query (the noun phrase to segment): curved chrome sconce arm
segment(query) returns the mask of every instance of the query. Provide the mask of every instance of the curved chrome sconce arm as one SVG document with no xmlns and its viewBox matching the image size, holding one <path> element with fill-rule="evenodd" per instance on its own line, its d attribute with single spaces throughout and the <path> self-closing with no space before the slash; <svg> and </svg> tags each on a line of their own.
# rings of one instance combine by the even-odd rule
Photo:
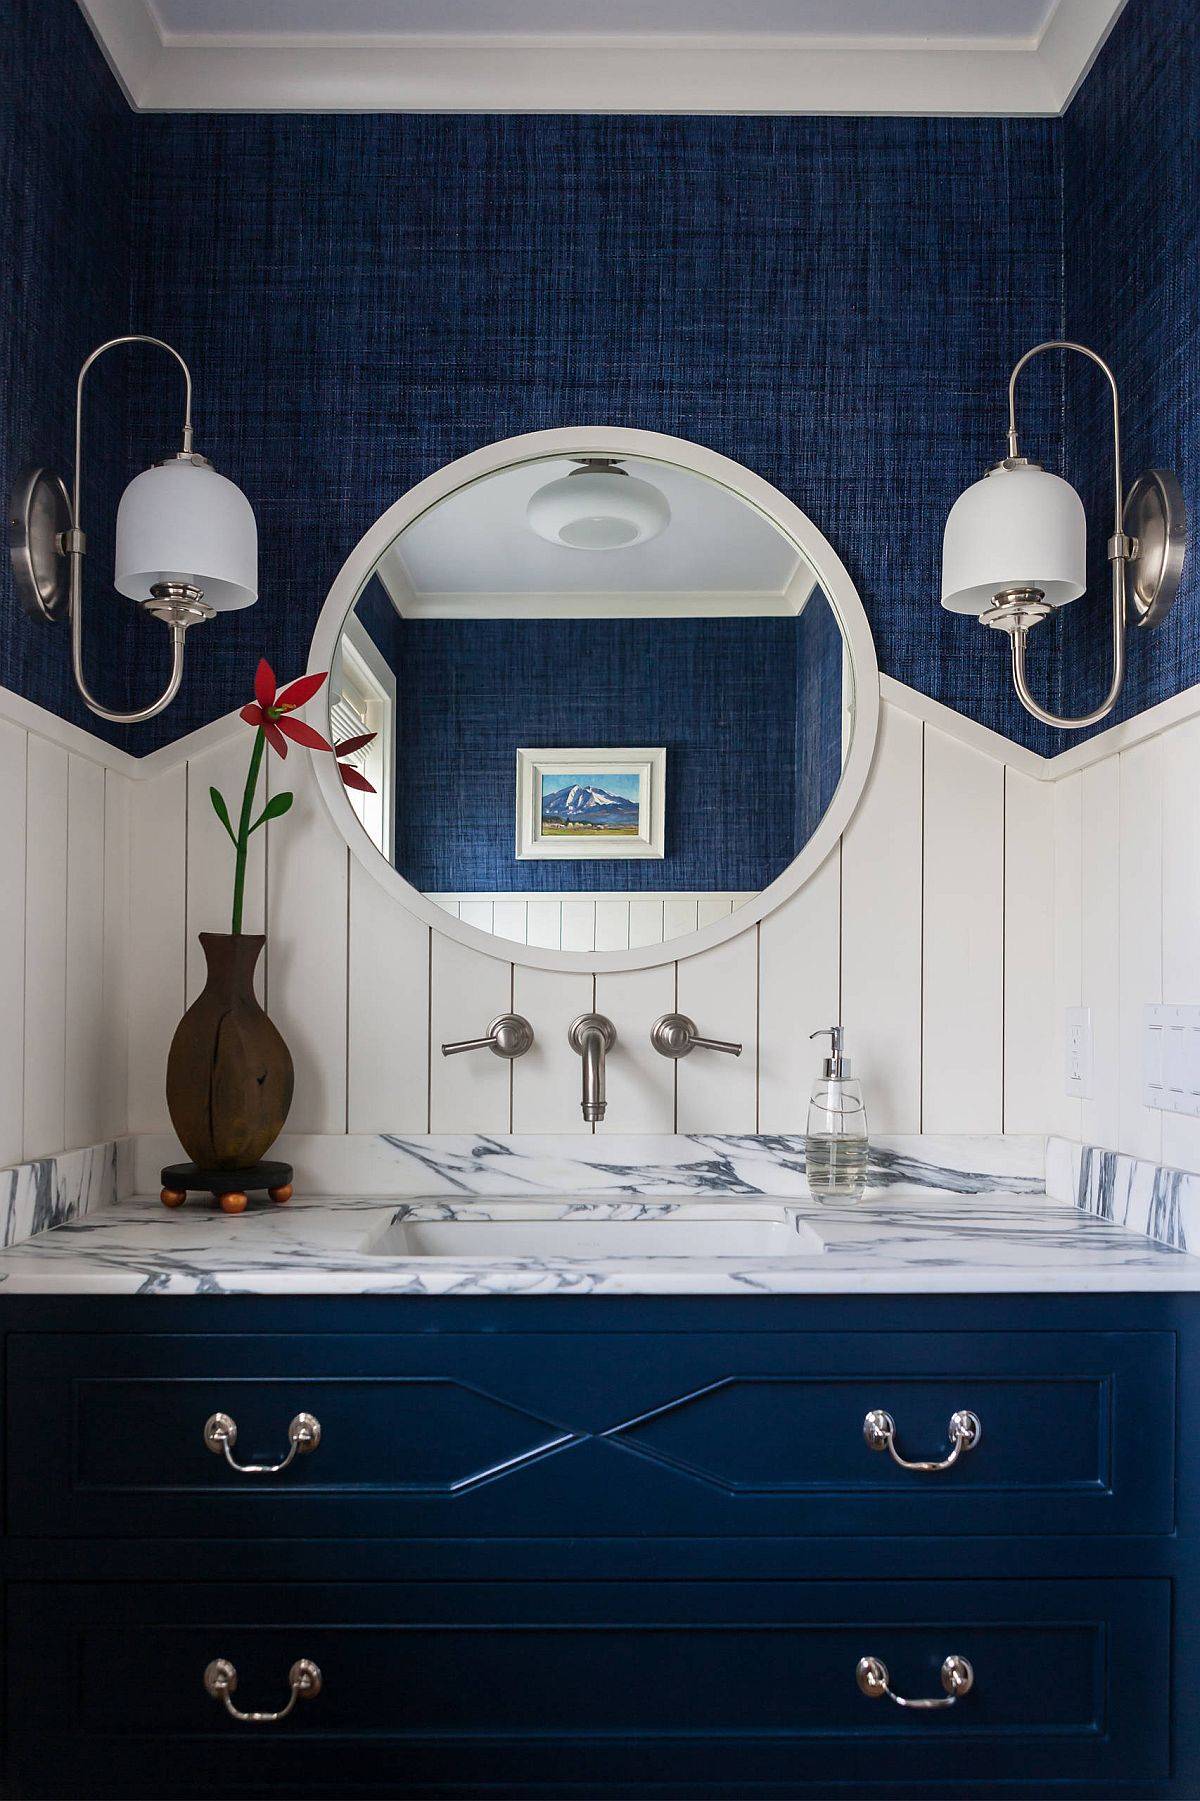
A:
<svg viewBox="0 0 1200 1801">
<path fill-rule="evenodd" d="M 192 624 L 212 618 L 219 609 L 250 604 L 256 596 L 256 535 L 249 503 L 234 485 L 217 476 L 206 459 L 193 450 L 191 371 L 181 354 L 163 340 L 146 334 L 124 334 L 102 343 L 84 360 L 76 384 L 73 493 L 69 494 L 60 476 L 43 467 L 26 470 L 15 487 L 11 519 L 11 555 L 17 590 L 28 611 L 49 621 L 70 616 L 73 675 L 89 711 L 114 724 L 132 725 L 160 714 L 176 695 L 182 681 L 185 633 Z M 122 531 L 119 511 L 117 535 L 117 584 L 135 603 L 169 627 L 173 660 L 167 686 L 152 704 L 126 712 L 104 706 L 89 689 L 83 666 L 84 558 L 87 546 L 82 513 L 83 410 L 86 379 L 93 365 L 110 349 L 125 344 L 145 344 L 164 350 L 180 366 L 185 384 L 181 450 L 133 481 L 122 504 L 140 484 L 140 500 L 130 504 L 141 528 L 130 525 L 126 540 L 152 560 L 121 572 Z M 198 515 L 195 495 L 174 502 L 167 542 L 146 539 L 146 520 L 162 523 L 162 501 L 147 502 L 145 483 L 165 481 L 178 495 L 178 484 L 166 469 L 190 468 L 207 496 Z M 215 542 L 214 565 L 199 562 L 208 574 L 194 574 L 198 530 L 201 542 Z M 214 536 L 213 516 L 225 532 Z M 143 568 L 150 592 L 141 587 Z"/>
<path fill-rule="evenodd" d="M 197 590 L 168 591 L 141 604 L 170 626 L 172 666 L 167 686 L 152 704 L 126 713 L 103 706 L 90 691 L 83 671 L 83 560 L 87 544 L 81 515 L 83 394 L 86 376 L 96 361 L 110 349 L 124 344 L 145 343 L 162 349 L 175 359 L 184 373 L 185 403 L 180 456 L 192 457 L 192 380 L 190 370 L 180 353 L 163 340 L 143 334 L 127 334 L 107 341 L 92 351 L 83 364 L 77 377 L 73 490 L 70 527 L 64 547 L 69 560 L 69 601 L 73 671 L 76 684 L 88 708 L 97 716 L 117 725 L 142 723 L 164 710 L 177 695 L 183 676 L 184 635 L 189 625 L 212 616 L 212 609 L 204 605 Z"/>
<path fill-rule="evenodd" d="M 1107 548 L 1111 566 L 1113 674 L 1109 690 L 1102 704 L 1089 714 L 1076 718 L 1061 718 L 1042 707 L 1033 696 L 1027 684 L 1025 661 L 1029 629 L 1038 619 L 1016 624 L 1010 633 L 1013 678 L 1017 693 L 1026 710 L 1041 722 L 1060 729 L 1082 729 L 1099 722 L 1112 711 L 1123 687 L 1125 672 L 1125 562 L 1136 553 L 1136 544 L 1123 530 L 1119 396 L 1115 376 L 1109 364 L 1093 350 L 1071 340 L 1050 340 L 1031 348 L 1017 361 L 1010 375 L 1008 391 L 1009 422 L 1008 433 L 1009 459 L 1019 459 L 1016 419 L 1016 383 L 1021 372 L 1032 359 L 1044 351 L 1058 349 L 1074 351 L 1089 359 L 1102 370 L 1110 387 L 1113 442 L 1114 505 L 1112 534 Z"/>
<path fill-rule="evenodd" d="M 1178 482 L 1170 470 L 1150 469 L 1123 495 L 1119 393 L 1114 373 L 1103 357 L 1077 341 L 1058 339 L 1042 342 L 1025 352 L 1012 368 L 1008 386 L 1008 455 L 957 501 L 947 522 L 943 562 L 943 605 L 956 612 L 977 614 L 982 624 L 1009 634 L 1014 687 L 1024 709 L 1041 722 L 1058 729 L 1079 730 L 1099 723 L 1111 713 L 1123 688 L 1127 662 L 1126 627 L 1132 617 L 1140 627 L 1154 627 L 1166 617 L 1178 593 L 1186 539 L 1186 509 Z M 1069 485 L 1020 454 L 1016 417 L 1016 388 L 1020 374 L 1035 357 L 1049 350 L 1066 350 L 1085 357 L 1103 372 L 1110 391 L 1113 457 L 1113 509 L 1107 552 L 1111 570 L 1112 676 L 1106 696 L 1097 708 L 1076 718 L 1061 717 L 1039 704 L 1030 690 L 1025 666 L 1029 633 L 1060 606 L 1085 592 L 1085 527 L 1082 504 Z"/>
</svg>

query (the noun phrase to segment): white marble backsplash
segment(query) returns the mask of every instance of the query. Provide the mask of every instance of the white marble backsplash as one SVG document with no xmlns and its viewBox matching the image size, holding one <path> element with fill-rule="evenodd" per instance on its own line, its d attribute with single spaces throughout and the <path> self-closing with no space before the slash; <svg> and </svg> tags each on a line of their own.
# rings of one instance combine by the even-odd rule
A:
<svg viewBox="0 0 1200 1801">
<path fill-rule="evenodd" d="M 133 1167 L 131 1139 L 119 1139 L 37 1160 L 0 1170 L 0 1243 L 7 1247 L 52 1227 L 113 1204 L 130 1191 Z"/>
<path fill-rule="evenodd" d="M 465 1134 L 423 1136 L 379 1135 L 283 1136 L 271 1154 L 295 1165 L 297 1192 L 397 1197 L 528 1194 L 665 1194 L 713 1192 L 807 1198 L 802 1135 L 550 1135 L 494 1136 Z M 899 1185 L 963 1193 L 1003 1190 L 1019 1193 L 1042 1192 L 1045 1140 L 1035 1136 L 879 1136 L 871 1140 L 868 1189 L 883 1190 Z M 178 1147 L 165 1135 L 136 1140 L 135 1175 L 137 1193 L 157 1193 L 161 1167 L 179 1157 Z"/>
<path fill-rule="evenodd" d="M 1121 1153 L 1053 1136 L 1046 1144 L 1045 1185 L 1048 1196 L 1140 1232 L 1156 1241 L 1181 1250 L 1200 1249 L 1200 1174 L 1165 1167 Z"/>
</svg>

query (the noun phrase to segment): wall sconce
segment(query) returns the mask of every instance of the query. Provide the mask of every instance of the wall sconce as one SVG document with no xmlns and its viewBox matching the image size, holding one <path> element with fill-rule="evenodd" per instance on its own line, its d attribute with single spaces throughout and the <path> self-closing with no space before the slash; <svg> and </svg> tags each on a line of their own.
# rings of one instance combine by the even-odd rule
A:
<svg viewBox="0 0 1200 1801">
<path fill-rule="evenodd" d="M 1037 345 L 1018 360 L 1009 378 L 1008 455 L 957 499 L 946 521 L 943 551 L 942 605 L 952 611 L 977 616 L 982 624 L 1009 634 L 1014 685 L 1023 707 L 1039 721 L 1061 729 L 1082 729 L 1103 720 L 1115 707 L 1125 676 L 1127 618 L 1132 616 L 1140 627 L 1156 627 L 1166 617 L 1178 593 L 1186 536 L 1186 508 L 1178 480 L 1170 470 L 1152 469 L 1140 477 L 1124 499 L 1121 480 L 1119 400 L 1114 373 L 1100 356 L 1081 344 L 1057 339 Z M 1088 358 L 1103 370 L 1111 389 L 1114 475 L 1114 516 L 1108 550 L 1112 579 L 1113 678 L 1106 698 L 1096 710 L 1079 718 L 1062 718 L 1044 709 L 1032 696 L 1026 678 L 1027 634 L 1058 607 L 1083 595 L 1086 585 L 1086 521 L 1081 499 L 1069 484 L 1018 453 L 1014 394 L 1019 373 L 1037 354 L 1052 349 L 1072 350 Z"/>
<path fill-rule="evenodd" d="M 101 343 L 82 364 L 76 390 L 74 489 L 70 496 L 60 475 L 42 467 L 26 470 L 15 486 L 11 517 L 11 556 L 17 590 L 28 611 L 49 621 L 70 618 L 74 679 L 89 710 L 109 722 L 134 725 L 165 710 L 178 691 L 183 673 L 184 639 L 187 628 L 220 612 L 248 606 L 257 599 L 257 532 L 252 508 L 243 493 L 192 448 L 192 378 L 184 358 L 161 339 L 133 333 Z M 83 672 L 83 560 L 86 548 L 81 509 L 82 415 L 85 378 L 97 359 L 114 346 L 142 342 L 168 351 L 184 372 L 185 402 L 181 450 L 136 476 L 124 491 L 117 511 L 114 582 L 116 589 L 169 626 L 173 665 L 166 689 L 152 704 L 131 712 L 117 712 L 100 704 L 89 691 Z"/>
</svg>

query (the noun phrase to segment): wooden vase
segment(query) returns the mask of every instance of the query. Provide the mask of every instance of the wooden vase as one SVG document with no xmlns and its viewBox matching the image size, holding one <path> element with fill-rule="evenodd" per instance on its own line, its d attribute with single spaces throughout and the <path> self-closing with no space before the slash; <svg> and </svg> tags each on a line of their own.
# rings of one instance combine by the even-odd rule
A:
<svg viewBox="0 0 1200 1801">
<path fill-rule="evenodd" d="M 294 1083 L 293 1063 L 286 1043 L 257 1000 L 253 986 L 254 970 L 266 940 L 262 934 L 199 933 L 207 964 L 206 986 L 176 1028 L 168 1057 L 166 1095 L 171 1120 L 186 1154 L 204 1170 L 241 1169 L 258 1164 L 282 1131 L 290 1108 Z"/>
</svg>

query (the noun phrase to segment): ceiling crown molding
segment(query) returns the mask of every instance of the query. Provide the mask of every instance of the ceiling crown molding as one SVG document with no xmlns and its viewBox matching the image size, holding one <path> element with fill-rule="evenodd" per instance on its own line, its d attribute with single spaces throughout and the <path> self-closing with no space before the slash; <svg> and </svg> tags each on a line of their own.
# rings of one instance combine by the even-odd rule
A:
<svg viewBox="0 0 1200 1801">
<path fill-rule="evenodd" d="M 131 106 L 138 111 L 238 112 L 411 112 L 680 114 L 1059 115 L 1069 102 L 1124 5 L 1124 0 L 1058 0 L 1040 37 L 817 38 L 800 34 L 497 34 L 493 33 L 286 35 L 253 32 L 163 34 L 152 0 L 78 0 Z"/>
</svg>

